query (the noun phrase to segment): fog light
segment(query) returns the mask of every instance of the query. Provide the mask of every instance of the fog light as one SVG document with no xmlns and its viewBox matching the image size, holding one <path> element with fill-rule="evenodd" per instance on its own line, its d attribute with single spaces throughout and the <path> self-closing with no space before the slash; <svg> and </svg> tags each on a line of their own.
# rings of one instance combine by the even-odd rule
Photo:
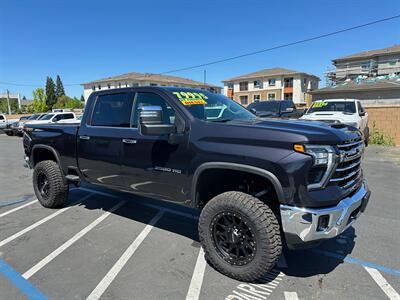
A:
<svg viewBox="0 0 400 300">
<path fill-rule="evenodd" d="M 328 228 L 329 222 L 329 215 L 324 215 L 319 217 L 317 227 L 317 231 L 324 231 Z"/>
</svg>

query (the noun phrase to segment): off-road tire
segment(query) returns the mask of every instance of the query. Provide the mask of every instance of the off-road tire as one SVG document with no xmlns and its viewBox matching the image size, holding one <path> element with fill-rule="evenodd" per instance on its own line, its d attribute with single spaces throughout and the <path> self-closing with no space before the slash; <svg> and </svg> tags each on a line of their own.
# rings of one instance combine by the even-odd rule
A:
<svg viewBox="0 0 400 300">
<path fill-rule="evenodd" d="M 6 135 L 9 136 L 13 136 L 14 135 L 13 132 L 6 132 Z"/>
<path fill-rule="evenodd" d="M 42 161 L 35 165 L 33 173 L 33 185 L 35 194 L 41 205 L 47 208 L 56 208 L 60 207 L 64 204 L 68 197 L 69 188 L 66 180 L 60 168 L 56 162 L 49 160 L 45 160 L 47 161 Z M 47 178 L 48 182 L 48 196 L 43 196 L 39 189 L 38 182 L 39 176 Z"/>
<path fill-rule="evenodd" d="M 280 226 L 276 217 L 270 208 L 264 203 L 258 199 L 250 195 L 241 192 L 229 191 L 216 196 L 206 204 L 201 213 L 198 226 L 199 230 L 199 238 L 205 253 L 206 260 L 216 269 L 220 272 L 234 279 L 242 281 L 251 282 L 263 276 L 275 266 L 282 252 L 282 244 L 280 232 Z M 214 243 L 211 223 L 214 218 L 222 212 L 231 212 L 241 215 L 255 231 L 254 234 L 256 242 L 255 247 L 256 250 L 253 259 L 245 265 L 240 266 L 231 264 L 222 258 Z"/>
<path fill-rule="evenodd" d="M 369 131 L 369 127 L 366 127 L 364 131 L 364 142 L 366 147 L 368 147 L 369 143 L 369 138 L 370 136 Z"/>
</svg>

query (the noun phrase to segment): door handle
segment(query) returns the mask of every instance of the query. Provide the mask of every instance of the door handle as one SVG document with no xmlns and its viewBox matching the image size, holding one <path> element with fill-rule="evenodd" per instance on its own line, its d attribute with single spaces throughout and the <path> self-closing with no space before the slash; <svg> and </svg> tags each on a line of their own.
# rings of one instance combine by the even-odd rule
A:
<svg viewBox="0 0 400 300">
<path fill-rule="evenodd" d="M 126 144 L 136 144 L 137 142 L 137 140 L 131 139 L 122 139 L 122 142 Z"/>
<path fill-rule="evenodd" d="M 90 140 L 90 136 L 83 135 L 78 137 L 81 139 L 82 140 Z"/>
</svg>

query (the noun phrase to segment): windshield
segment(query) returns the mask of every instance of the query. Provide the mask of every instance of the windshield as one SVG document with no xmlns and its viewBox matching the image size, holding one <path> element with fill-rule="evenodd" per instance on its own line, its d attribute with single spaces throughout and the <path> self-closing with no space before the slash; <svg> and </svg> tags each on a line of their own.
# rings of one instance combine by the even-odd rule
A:
<svg viewBox="0 0 400 300">
<path fill-rule="evenodd" d="M 227 97 L 220 94 L 212 93 L 204 90 L 198 91 L 200 90 L 180 89 L 170 89 L 170 91 L 175 98 L 196 118 L 208 122 L 226 122 L 234 120 L 251 120 L 256 119 L 256 116 L 234 101 Z"/>
<path fill-rule="evenodd" d="M 317 101 L 319 102 L 314 102 L 313 104 L 307 112 L 307 113 L 320 112 L 336 111 L 350 113 L 356 113 L 355 103 L 353 102 L 337 101 L 328 101 L 330 102 L 322 101 Z"/>
<path fill-rule="evenodd" d="M 261 102 L 257 102 L 251 103 L 248 107 L 248 109 L 255 109 L 256 111 L 267 112 L 271 112 L 278 113 L 279 111 L 279 102 L 275 101 L 263 101 Z"/>
<path fill-rule="evenodd" d="M 53 114 L 48 114 L 40 118 L 40 120 L 49 120 L 55 115 Z"/>
</svg>

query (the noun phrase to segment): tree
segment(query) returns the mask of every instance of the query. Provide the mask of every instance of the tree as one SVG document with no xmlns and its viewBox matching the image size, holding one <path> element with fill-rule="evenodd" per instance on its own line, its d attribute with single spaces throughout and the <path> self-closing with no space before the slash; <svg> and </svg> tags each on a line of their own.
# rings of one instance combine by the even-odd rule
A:
<svg viewBox="0 0 400 300">
<path fill-rule="evenodd" d="M 62 96 L 65 96 L 65 92 L 61 79 L 59 75 L 57 75 L 56 80 L 56 87 L 55 91 L 56 99 L 58 99 Z"/>
<path fill-rule="evenodd" d="M 81 102 L 85 102 L 84 96 L 82 95 L 81 94 L 80 100 Z"/>
<path fill-rule="evenodd" d="M 46 112 L 48 111 L 48 106 L 46 105 L 47 101 L 46 102 L 47 98 L 46 95 L 43 89 L 42 88 L 38 88 L 33 91 L 33 110 L 35 113 Z"/>
<path fill-rule="evenodd" d="M 53 80 L 51 77 L 47 77 L 46 82 L 46 102 L 47 106 L 51 108 L 57 101 L 57 99 L 55 93 L 55 85 Z"/>
<path fill-rule="evenodd" d="M 60 108 L 77 109 L 81 109 L 84 107 L 84 103 L 75 98 L 72 98 L 64 95 L 59 98 L 57 102 L 53 107 L 54 108 Z"/>
</svg>

